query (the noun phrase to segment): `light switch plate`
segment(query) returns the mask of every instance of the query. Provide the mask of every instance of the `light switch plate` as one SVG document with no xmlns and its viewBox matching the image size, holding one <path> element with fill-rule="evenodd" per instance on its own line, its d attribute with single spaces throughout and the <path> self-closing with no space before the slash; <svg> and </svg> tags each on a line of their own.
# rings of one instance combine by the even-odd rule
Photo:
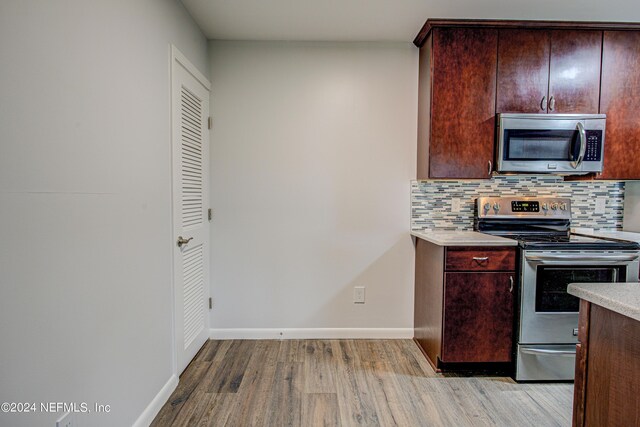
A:
<svg viewBox="0 0 640 427">
<path fill-rule="evenodd" d="M 597 197 L 595 203 L 595 213 L 598 214 L 603 214 L 605 213 L 606 203 L 606 198 L 601 197 Z"/>
</svg>

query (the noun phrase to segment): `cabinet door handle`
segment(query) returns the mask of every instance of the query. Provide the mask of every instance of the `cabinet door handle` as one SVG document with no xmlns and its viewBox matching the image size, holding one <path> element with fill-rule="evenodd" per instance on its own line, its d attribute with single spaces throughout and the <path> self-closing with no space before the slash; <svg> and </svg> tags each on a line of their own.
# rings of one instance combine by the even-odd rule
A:
<svg viewBox="0 0 640 427">
<path fill-rule="evenodd" d="M 547 109 L 547 97 L 545 96 L 544 95 L 540 104 L 541 109 L 542 111 L 546 111 Z"/>
<path fill-rule="evenodd" d="M 513 276 L 511 276 L 509 277 L 510 285 L 509 290 L 512 294 L 514 286 L 514 281 Z"/>
<path fill-rule="evenodd" d="M 556 103 L 554 96 L 551 96 L 549 102 L 549 109 L 550 111 L 554 111 L 555 107 L 555 103 Z"/>
<path fill-rule="evenodd" d="M 492 162 L 490 161 L 488 161 L 488 175 L 491 176 L 492 170 Z"/>
</svg>

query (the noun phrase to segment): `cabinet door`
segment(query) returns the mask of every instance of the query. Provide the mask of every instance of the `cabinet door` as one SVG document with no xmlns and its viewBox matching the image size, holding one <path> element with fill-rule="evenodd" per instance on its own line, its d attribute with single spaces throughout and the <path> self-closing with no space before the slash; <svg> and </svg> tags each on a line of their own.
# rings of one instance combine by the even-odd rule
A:
<svg viewBox="0 0 640 427">
<path fill-rule="evenodd" d="M 640 31 L 605 31 L 603 41 L 602 74 L 600 112 L 607 115 L 605 139 L 604 170 L 597 178 L 604 179 L 640 179 L 640 162 L 636 156 L 640 150 L 640 74 Z"/>
<path fill-rule="evenodd" d="M 556 30 L 551 32 L 551 44 L 549 80 L 549 90 L 548 113 L 598 113 L 599 109 L 600 83 L 600 72 L 602 45 L 602 31 L 568 30 Z"/>
<path fill-rule="evenodd" d="M 496 113 L 547 113 L 550 47 L 549 32 L 545 30 L 502 29 L 499 33 L 498 64 L 497 74 Z"/>
<path fill-rule="evenodd" d="M 586 372 L 584 426 L 632 426 L 636 427 L 640 425 L 640 406 L 637 399 L 640 394 L 640 322 L 624 315 L 614 312 L 596 304 L 591 304 L 589 320 L 589 337 Z"/>
<path fill-rule="evenodd" d="M 513 297 L 511 280 L 515 279 L 513 272 L 477 273 L 456 273 L 445 273 L 444 318 L 444 326 L 441 358 L 443 362 L 511 362 L 513 320 Z"/>
<path fill-rule="evenodd" d="M 497 47 L 497 30 L 491 29 L 461 28 L 437 28 L 433 30 L 432 73 L 432 93 L 431 122 L 429 148 L 429 177 L 434 178 L 489 178 L 489 163 L 493 158 L 495 127 L 495 98 Z"/>
<path fill-rule="evenodd" d="M 589 302 L 584 300 L 580 300 L 578 331 L 578 342 L 576 345 L 576 354 L 573 407 L 573 421 L 572 425 L 576 427 L 584 425 L 584 408 L 586 393 L 587 368 L 589 337 L 589 319 L 591 306 Z"/>
</svg>

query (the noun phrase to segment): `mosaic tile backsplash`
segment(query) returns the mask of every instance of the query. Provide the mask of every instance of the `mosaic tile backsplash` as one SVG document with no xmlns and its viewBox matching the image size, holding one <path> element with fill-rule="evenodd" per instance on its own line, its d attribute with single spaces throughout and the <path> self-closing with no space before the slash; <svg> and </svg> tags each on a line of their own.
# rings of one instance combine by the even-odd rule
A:
<svg viewBox="0 0 640 427">
<path fill-rule="evenodd" d="M 584 181 L 565 182 L 560 176 L 531 176 L 512 175 L 508 176 L 496 176 L 489 180 L 451 180 L 411 181 L 411 230 L 472 230 L 475 198 L 483 196 L 551 196 L 572 198 L 572 228 L 615 229 L 622 229 L 624 205 L 624 182 L 608 181 L 604 182 Z M 596 198 L 606 198 L 605 213 L 595 214 Z M 460 207 L 458 213 L 452 210 L 458 202 Z"/>
</svg>

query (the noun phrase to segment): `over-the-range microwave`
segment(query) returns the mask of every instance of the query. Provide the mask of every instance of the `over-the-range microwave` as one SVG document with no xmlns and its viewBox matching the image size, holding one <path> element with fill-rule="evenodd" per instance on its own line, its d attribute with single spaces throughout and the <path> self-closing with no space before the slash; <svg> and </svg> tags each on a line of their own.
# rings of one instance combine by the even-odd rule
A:
<svg viewBox="0 0 640 427">
<path fill-rule="evenodd" d="M 606 114 L 524 114 L 502 113 L 497 115 L 497 155 L 496 168 L 498 172 L 531 173 L 549 173 L 563 175 L 572 175 L 602 172 L 603 164 Z"/>
</svg>

